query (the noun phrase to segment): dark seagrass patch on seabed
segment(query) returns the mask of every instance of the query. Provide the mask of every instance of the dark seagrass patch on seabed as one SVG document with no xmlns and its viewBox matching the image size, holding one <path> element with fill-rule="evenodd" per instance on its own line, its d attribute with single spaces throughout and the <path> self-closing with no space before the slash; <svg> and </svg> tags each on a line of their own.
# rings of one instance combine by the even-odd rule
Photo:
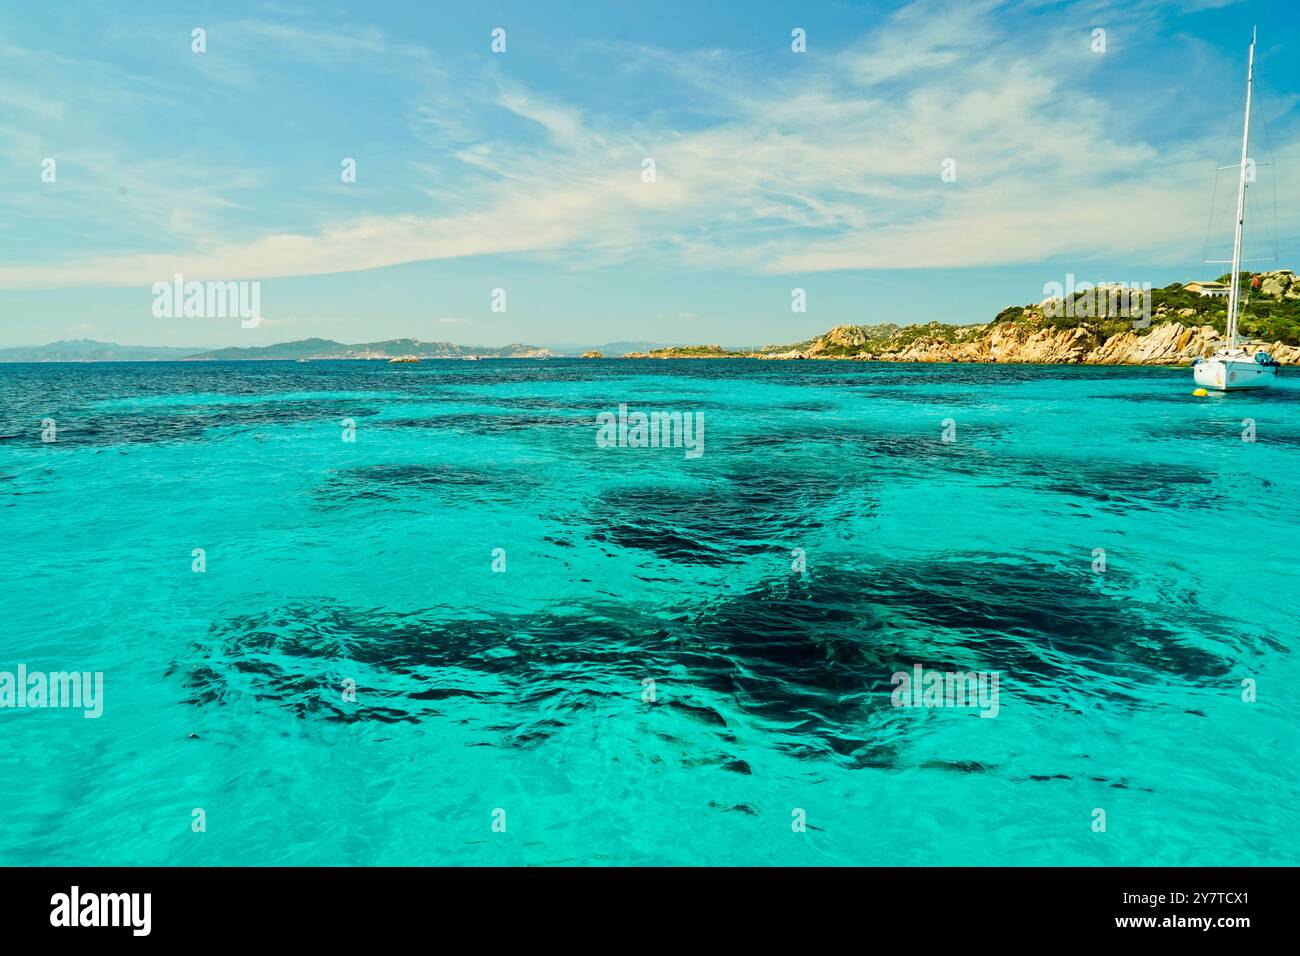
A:
<svg viewBox="0 0 1300 956">
<path fill-rule="evenodd" d="M 913 661 L 949 670 L 995 670 L 1005 674 L 1019 700 L 1031 705 L 1077 709 L 1080 699 L 1106 700 L 1108 706 L 1147 707 L 1136 686 L 1173 681 L 1195 685 L 1222 679 L 1238 660 L 1261 650 L 1248 642 L 1213 649 L 1196 643 L 1191 618 L 1205 613 L 1194 601 L 1179 601 L 1156 617 L 1122 598 L 1087 575 L 1045 563 L 970 556 L 961 559 L 901 562 L 875 568 L 786 575 L 739 595 L 684 608 L 669 622 L 636 608 L 488 616 L 471 620 L 448 618 L 446 609 L 405 615 L 306 602 L 222 619 L 172 667 L 193 706 L 279 706 L 302 718 L 334 723 L 455 721 L 480 733 L 483 746 L 536 747 L 578 717 L 604 710 L 610 719 L 625 719 L 647 675 L 661 679 L 667 712 L 718 734 L 722 764 L 733 732 L 723 707 L 759 721 L 773 746 L 800 758 L 833 760 L 850 767 L 890 767 L 900 762 L 911 727 L 889 704 L 891 673 Z M 345 703 L 339 691 L 347 678 L 358 685 L 357 703 Z M 665 742 L 681 739 L 667 727 L 659 728 Z"/>
<path fill-rule="evenodd" d="M 609 488 L 593 501 L 588 512 L 592 539 L 654 554 L 671 561 L 716 566 L 741 563 L 754 556 L 782 548 L 792 534 L 870 510 L 867 493 L 847 476 L 813 466 L 798 470 L 793 466 L 776 470 L 741 465 L 729 471 L 728 478 L 686 486 L 657 485 Z"/>
<path fill-rule="evenodd" d="M 1021 696 L 1043 703 L 1073 708 L 1076 697 L 1099 697 L 1139 705 L 1138 697 L 1124 693 L 1123 682 L 1173 679 L 1198 684 L 1225 677 L 1236 659 L 1264 649 L 1249 643 L 1210 650 L 1197 640 L 1196 620 L 1205 612 L 1193 601 L 1180 603 L 1180 610 L 1144 608 L 1100 587 L 1085 570 L 1075 572 L 1037 561 L 1001 561 L 991 558 L 887 563 L 871 570 L 835 570 L 788 576 L 736 597 L 726 597 L 690 619 L 684 639 L 684 661 L 698 679 L 721 692 L 742 694 L 752 710 L 780 721 L 805 715 L 852 724 L 859 716 L 866 694 L 887 702 L 890 676 L 899 662 L 922 661 L 956 670 L 993 669 L 1013 674 Z"/>
<path fill-rule="evenodd" d="M 208 639 L 194 644 L 190 658 L 176 661 L 170 672 L 180 675 L 193 705 L 231 704 L 252 699 L 287 708 L 300 716 L 347 723 L 367 719 L 416 721 L 441 716 L 440 705 L 459 697 L 494 700 L 508 707 L 537 703 L 535 681 L 544 685 L 554 669 L 569 670 L 581 662 L 583 679 L 556 686 L 575 708 L 594 686 L 609 691 L 609 674 L 625 669 L 635 633 L 602 616 L 587 618 L 547 614 L 503 615 L 471 620 L 440 617 L 435 613 L 399 615 L 316 602 L 289 605 L 270 611 L 215 620 Z M 339 691 L 348 678 L 359 687 L 357 705 L 346 705 Z"/>
</svg>

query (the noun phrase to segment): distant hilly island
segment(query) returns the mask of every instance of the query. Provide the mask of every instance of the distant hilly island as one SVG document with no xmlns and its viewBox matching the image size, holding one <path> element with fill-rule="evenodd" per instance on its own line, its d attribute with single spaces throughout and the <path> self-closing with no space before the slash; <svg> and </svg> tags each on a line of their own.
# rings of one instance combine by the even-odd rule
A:
<svg viewBox="0 0 1300 956">
<path fill-rule="evenodd" d="M 183 359 L 195 354 L 196 349 L 155 346 L 127 346 L 82 339 L 78 340 L 63 340 L 40 346 L 26 346 L 0 349 L 0 361 L 13 362 L 104 361 L 150 361 Z"/>
<path fill-rule="evenodd" d="M 541 346 L 514 344 L 499 347 L 458 345 L 448 342 L 426 342 L 409 338 L 354 344 L 347 344 L 323 338 L 311 338 L 259 347 L 232 347 L 213 349 L 122 345 L 85 339 L 57 341 L 46 345 L 0 348 L 0 362 L 205 361 L 308 360 L 381 360 L 404 357 L 455 359 L 473 355 L 482 358 L 524 358 L 539 359 L 575 356 L 594 351 L 614 356 L 669 347 L 660 342 L 628 341 L 591 345 Z"/>
</svg>

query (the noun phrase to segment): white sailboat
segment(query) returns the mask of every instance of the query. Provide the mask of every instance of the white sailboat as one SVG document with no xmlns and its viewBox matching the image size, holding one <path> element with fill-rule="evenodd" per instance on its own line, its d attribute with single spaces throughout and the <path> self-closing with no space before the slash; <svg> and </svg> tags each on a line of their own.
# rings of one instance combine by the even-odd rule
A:
<svg viewBox="0 0 1300 956">
<path fill-rule="evenodd" d="M 1279 364 L 1263 351 L 1248 352 L 1240 343 L 1238 329 L 1241 298 L 1240 277 L 1241 254 L 1247 182 L 1248 147 L 1250 128 L 1255 36 L 1253 31 L 1249 55 L 1245 114 L 1240 163 L 1232 262 L 1227 318 L 1227 345 L 1208 357 L 1196 359 L 1193 364 L 1194 379 L 1198 386 L 1223 390 L 1258 388 L 1272 385 L 1277 377 Z"/>
</svg>

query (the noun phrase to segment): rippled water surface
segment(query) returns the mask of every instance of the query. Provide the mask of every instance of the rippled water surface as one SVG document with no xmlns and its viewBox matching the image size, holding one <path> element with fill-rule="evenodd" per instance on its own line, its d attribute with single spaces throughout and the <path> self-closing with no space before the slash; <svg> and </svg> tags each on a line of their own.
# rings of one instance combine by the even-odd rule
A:
<svg viewBox="0 0 1300 956">
<path fill-rule="evenodd" d="M 1297 864 L 1300 673 L 1295 660 L 1300 491 L 1300 374 L 1265 393 L 1194 398 L 1187 370 L 728 361 L 565 361 L 527 362 L 0 365 L 0 669 L 103 671 L 104 716 L 54 709 L 0 709 L 0 864 Z M 891 674 L 912 667 L 999 672 L 999 712 L 891 707 Z M 596 414 L 618 408 L 704 413 L 706 450 L 597 448 Z M 206 549 L 206 572 L 191 571 L 193 548 Z M 40 441 L 45 418 L 56 420 L 57 442 Z M 207 832 L 191 832 L 193 809 L 206 812 Z M 1258 441 L 1242 442 L 1243 418 L 1254 420 Z M 342 441 L 343 419 L 356 421 L 356 442 Z"/>
</svg>

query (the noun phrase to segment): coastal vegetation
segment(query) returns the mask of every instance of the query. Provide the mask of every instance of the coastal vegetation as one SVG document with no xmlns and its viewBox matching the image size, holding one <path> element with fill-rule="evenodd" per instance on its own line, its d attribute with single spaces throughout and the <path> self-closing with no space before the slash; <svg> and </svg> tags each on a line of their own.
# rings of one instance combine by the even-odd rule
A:
<svg viewBox="0 0 1300 956">
<path fill-rule="evenodd" d="M 1266 273 L 1240 273 L 1243 302 L 1240 320 L 1241 334 L 1247 338 L 1300 346 L 1300 284 L 1289 269 Z M 1180 282 L 1150 290 L 1151 301 L 1150 310 L 1153 323 L 1165 318 L 1175 317 L 1185 324 L 1211 327 L 1221 335 L 1226 334 L 1227 302 L 1223 296 L 1205 296 L 1186 288 L 1186 284 Z M 1070 328 L 1081 324 L 1078 308 L 1064 308 L 1056 315 L 1047 315 L 1040 306 L 1021 306 L 1004 309 L 993 322 L 1034 322 L 1040 314 L 1046 322 L 1056 328 Z M 1102 334 L 1113 335 L 1130 330 L 1133 316 L 1129 310 L 1110 315 L 1104 308 L 1101 313 L 1087 318 L 1088 324 Z M 1087 293 L 1077 293 L 1068 305 L 1073 306 L 1084 299 Z M 1231 274 L 1224 274 L 1215 281 L 1227 285 Z M 1104 297 L 1099 297 L 1099 303 L 1106 305 Z M 1139 334 L 1149 330 L 1138 328 Z"/>
<path fill-rule="evenodd" d="M 770 346 L 751 354 L 763 359 L 861 359 L 887 361 L 1029 362 L 1103 364 L 1181 364 L 1212 352 L 1226 335 L 1226 299 L 1221 295 L 1205 295 L 1181 282 L 1137 294 L 1109 295 L 1110 289 L 1075 291 L 1034 304 L 1007 307 L 985 324 L 959 325 L 935 321 L 902 326 L 892 323 L 838 326 L 813 339 L 785 346 Z M 1266 348 L 1284 364 L 1300 364 L 1300 282 L 1289 269 L 1265 273 L 1242 273 L 1243 304 L 1240 326 L 1243 337 Z M 1225 284 L 1231 276 L 1225 274 L 1215 285 Z"/>
<path fill-rule="evenodd" d="M 729 358 L 744 357 L 746 353 L 727 350 L 718 345 L 698 345 L 694 346 L 668 347 L 653 349 L 647 352 L 633 352 L 627 353 L 622 357 L 627 358 Z"/>
<path fill-rule="evenodd" d="M 674 346 L 624 354 L 624 358 L 684 359 L 689 358 L 830 359 L 891 361 L 1119 364 L 1186 364 L 1221 347 L 1226 331 L 1227 304 L 1223 287 L 1231 276 L 1223 275 L 1214 283 L 1173 283 L 1161 288 L 1142 290 L 1112 286 L 1075 288 L 1037 303 L 1007 307 L 987 323 L 962 325 L 935 321 L 902 325 L 894 322 L 837 326 L 813 339 L 740 352 L 715 345 Z M 1240 327 L 1243 338 L 1268 351 L 1285 364 L 1300 364 L 1300 282 L 1290 269 L 1240 275 L 1243 300 Z"/>
</svg>

